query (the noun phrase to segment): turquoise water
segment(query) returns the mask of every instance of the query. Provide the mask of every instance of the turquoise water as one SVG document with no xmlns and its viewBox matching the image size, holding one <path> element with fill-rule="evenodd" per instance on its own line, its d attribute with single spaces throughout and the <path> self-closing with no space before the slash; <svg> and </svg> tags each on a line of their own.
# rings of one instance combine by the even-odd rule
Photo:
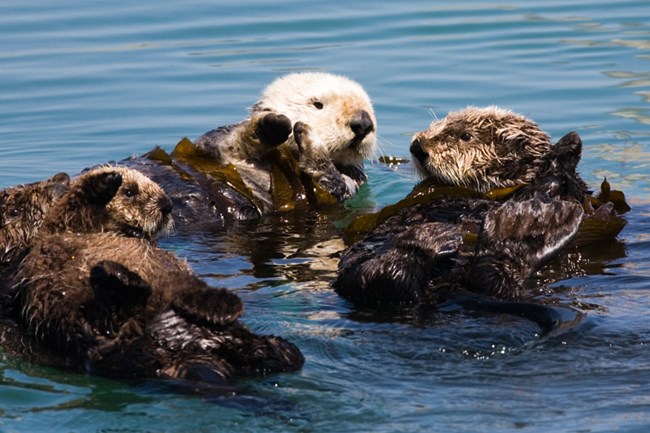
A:
<svg viewBox="0 0 650 433">
<path fill-rule="evenodd" d="M 400 199 L 418 180 L 408 166 L 394 170 L 374 161 L 369 163 L 370 184 L 341 212 L 297 221 L 275 218 L 222 232 L 166 239 L 162 245 L 183 257 L 210 283 L 235 289 L 247 304 L 244 320 L 253 330 L 283 335 L 299 345 L 307 359 L 301 372 L 238 382 L 242 395 L 225 401 L 180 393 L 158 383 L 129 384 L 42 368 L 0 353 L 0 432 L 269 432 L 358 432 L 507 431 L 542 432 L 643 432 L 650 426 L 650 191 L 650 4 L 646 1 L 525 1 L 295 2 L 170 2 L 4 1 L 0 3 L 0 187 L 41 179 L 59 171 L 75 173 L 87 166 L 144 152 L 156 145 L 169 149 L 183 136 L 194 138 L 211 128 L 241 120 L 264 86 L 278 75 L 297 70 L 321 70 L 346 75 L 362 83 L 374 101 L 379 127 L 380 154 L 407 156 L 409 136 L 450 111 L 470 105 L 499 104 L 532 117 L 556 139 L 570 130 L 578 131 L 586 144 L 580 173 L 595 188 L 605 175 L 614 187 L 625 191 L 633 209 L 618 240 L 571 253 L 576 267 L 569 272 L 557 265 L 540 277 L 553 280 L 554 295 L 587 313 L 581 324 L 542 338 L 534 325 L 514 318 L 435 311 L 425 323 L 380 318 L 357 311 L 327 288 L 334 264 L 327 256 L 339 248 L 337 225 L 351 213 L 372 209 Z"/>
</svg>

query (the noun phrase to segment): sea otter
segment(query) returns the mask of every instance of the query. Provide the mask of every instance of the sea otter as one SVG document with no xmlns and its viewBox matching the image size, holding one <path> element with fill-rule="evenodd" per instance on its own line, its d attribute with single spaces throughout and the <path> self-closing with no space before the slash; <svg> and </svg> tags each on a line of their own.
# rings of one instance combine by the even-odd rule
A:
<svg viewBox="0 0 650 433">
<path fill-rule="evenodd" d="M 581 154 L 582 143 L 577 133 L 572 132 L 564 136 L 559 144 L 553 146 L 548 135 L 533 121 L 517 113 L 494 106 L 483 108 L 471 107 L 449 114 L 446 118 L 432 123 L 428 129 L 415 134 L 410 145 L 410 151 L 414 159 L 415 165 L 422 177 L 434 180 L 441 184 L 459 186 L 482 192 L 498 189 L 523 187 L 524 191 L 545 192 L 552 196 L 569 197 L 581 201 L 588 192 L 588 188 L 576 171 Z"/>
<path fill-rule="evenodd" d="M 0 191 L 0 278 L 11 272 L 11 268 L 20 260 L 31 240 L 41 227 L 46 213 L 55 201 L 69 189 L 69 176 L 64 173 L 59 173 L 46 180 L 7 188 Z"/>
<path fill-rule="evenodd" d="M 278 337 L 255 335 L 237 320 L 244 310 L 240 299 L 230 291 L 210 287 L 197 277 L 185 263 L 172 254 L 157 248 L 153 242 L 156 234 L 167 227 L 171 209 L 170 201 L 157 185 L 137 171 L 123 167 L 108 166 L 90 170 L 71 182 L 69 188 L 46 213 L 41 230 L 33 237 L 29 250 L 13 276 L 11 304 L 2 306 L 2 313 L 11 316 L 34 342 L 34 347 L 43 347 L 42 359 L 59 366 L 85 368 L 94 373 L 118 377 L 158 377 L 206 381 L 223 385 L 233 375 L 295 370 L 304 363 L 300 351 L 290 343 Z M 21 346 L 7 342 L 12 347 Z"/>
<path fill-rule="evenodd" d="M 138 171 L 126 167 L 106 165 L 87 171 L 72 180 L 68 190 L 53 204 L 44 216 L 40 232 L 45 234 L 67 232 L 78 233 L 109 232 L 119 232 L 127 236 L 153 239 L 160 231 L 171 230 L 171 217 L 172 203 L 160 186 Z"/>
<path fill-rule="evenodd" d="M 525 117 L 497 107 L 477 108 L 469 107 L 432 124 L 428 130 L 414 134 L 410 149 L 420 173 L 428 179 L 399 206 L 388 208 L 373 217 L 375 225 L 363 239 L 351 245 L 342 253 L 337 276 L 331 284 L 339 294 L 362 306 L 434 305 L 456 296 L 464 297 L 468 291 L 487 298 L 485 305 L 498 310 L 499 301 L 525 300 L 529 296 L 526 283 L 533 273 L 567 246 L 577 233 L 585 213 L 583 206 L 588 189 L 576 170 L 581 154 L 582 143 L 577 133 L 568 133 L 553 146 L 548 136 L 533 122 Z"/>
<path fill-rule="evenodd" d="M 183 222 L 179 227 L 209 222 L 220 225 L 230 220 L 254 219 L 272 212 L 317 207 L 342 201 L 354 194 L 366 178 L 362 162 L 373 153 L 376 141 L 376 120 L 371 101 L 361 85 L 345 77 L 321 72 L 288 73 L 272 82 L 253 106 L 247 119 L 239 123 L 211 130 L 192 142 L 183 139 L 169 155 L 159 147 L 142 156 L 126 159 L 123 163 L 144 173 L 162 186 L 174 203 L 174 220 Z"/>
</svg>

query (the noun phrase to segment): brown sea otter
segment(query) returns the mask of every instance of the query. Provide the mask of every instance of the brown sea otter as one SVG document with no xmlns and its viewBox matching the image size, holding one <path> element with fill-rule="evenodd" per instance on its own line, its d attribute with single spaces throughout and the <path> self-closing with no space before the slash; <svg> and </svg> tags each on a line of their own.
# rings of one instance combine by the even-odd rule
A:
<svg viewBox="0 0 650 433">
<path fill-rule="evenodd" d="M 590 205 L 587 187 L 575 169 L 580 159 L 582 144 L 576 132 L 567 134 L 553 146 L 548 136 L 533 122 L 523 116 L 495 107 L 479 108 L 469 107 L 432 124 L 428 130 L 415 134 L 410 147 L 416 166 L 426 180 L 399 206 L 390 207 L 372 217 L 369 233 L 342 253 L 337 276 L 332 285 L 338 293 L 360 306 L 434 305 L 452 297 L 471 299 L 465 296 L 469 292 L 487 296 L 484 305 L 498 310 L 504 305 L 495 300 L 525 300 L 528 296 L 527 281 L 533 273 L 565 247 L 578 233 L 585 211 Z M 350 225 L 360 227 L 369 221 L 365 218 Z M 521 306 L 535 308 L 532 304 L 521 304 L 511 311 L 521 311 Z M 611 206 L 605 205 L 601 212 L 611 212 Z"/>
<path fill-rule="evenodd" d="M 168 226 L 171 212 L 170 202 L 160 187 L 138 172 L 128 168 L 108 166 L 90 170 L 71 182 L 68 189 L 51 207 L 44 219 L 41 230 L 31 240 L 29 250 L 13 277 L 11 305 L 2 305 L 2 312 L 17 321 L 19 327 L 33 343 L 28 350 L 39 352 L 39 361 L 51 365 L 84 368 L 94 373 L 118 377 L 158 377 L 206 381 L 214 385 L 224 384 L 234 375 L 296 370 L 304 361 L 299 349 L 279 337 L 255 335 L 238 321 L 243 309 L 241 301 L 233 292 L 208 286 L 193 273 L 185 262 L 151 243 L 156 234 Z M 8 337 L 5 332 L 3 344 L 11 348 L 24 347 L 25 336 L 17 334 Z"/>
</svg>

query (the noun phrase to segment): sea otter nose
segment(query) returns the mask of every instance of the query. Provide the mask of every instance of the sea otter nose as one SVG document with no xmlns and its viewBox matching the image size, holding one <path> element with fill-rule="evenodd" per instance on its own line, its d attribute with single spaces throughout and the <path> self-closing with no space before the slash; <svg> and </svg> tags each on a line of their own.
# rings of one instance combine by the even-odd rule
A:
<svg viewBox="0 0 650 433">
<path fill-rule="evenodd" d="M 369 114 L 364 110 L 360 110 L 357 114 L 350 122 L 350 127 L 355 135 L 355 139 L 360 140 L 364 138 L 371 132 L 374 130 L 374 124 Z"/>
<path fill-rule="evenodd" d="M 158 198 L 158 206 L 161 212 L 165 215 L 167 215 L 171 213 L 172 209 L 172 203 L 170 199 L 166 196 L 165 196 Z"/>
<path fill-rule="evenodd" d="M 424 164 L 428 158 L 428 154 L 426 152 L 422 147 L 419 139 L 415 138 L 412 142 L 410 146 L 410 151 L 413 156 L 419 161 Z"/>
</svg>

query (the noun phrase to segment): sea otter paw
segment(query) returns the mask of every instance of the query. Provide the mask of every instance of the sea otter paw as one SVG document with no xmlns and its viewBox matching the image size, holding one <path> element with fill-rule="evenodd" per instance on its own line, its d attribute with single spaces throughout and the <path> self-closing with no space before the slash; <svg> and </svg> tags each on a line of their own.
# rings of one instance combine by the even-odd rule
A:
<svg viewBox="0 0 650 433">
<path fill-rule="evenodd" d="M 145 304 L 151 292 L 150 286 L 137 274 L 120 264 L 112 261 L 101 261 L 91 268 L 90 275 L 90 284 L 94 291 L 96 300 L 99 305 L 108 309 L 117 306 L 137 306 Z"/>
<path fill-rule="evenodd" d="M 224 326 L 233 322 L 243 313 L 243 305 L 240 298 L 235 294 L 227 290 L 207 287 L 195 290 L 181 292 L 175 296 L 172 302 L 172 307 L 177 314 L 192 322 L 206 323 L 215 326 Z"/>
<path fill-rule="evenodd" d="M 105 205 L 111 201 L 119 189 L 122 183 L 122 177 L 119 173 L 112 171 L 98 173 L 94 176 L 90 176 L 84 181 L 83 190 L 87 198 L 88 202 L 96 204 L 101 206 Z"/>
<path fill-rule="evenodd" d="M 502 252 L 506 249 L 518 250 L 536 268 L 554 256 L 573 239 L 581 223 L 584 212 L 581 205 L 572 201 L 552 200 L 536 198 L 523 201 L 510 201 L 498 208 L 487 213 L 479 240 L 479 251 L 498 251 Z"/>
<path fill-rule="evenodd" d="M 520 201 L 511 200 L 487 213 L 479 237 L 473 264 L 467 275 L 469 283 L 479 292 L 501 297 L 516 298 L 524 294 L 524 282 L 546 262 L 557 255 L 575 236 L 581 223 L 584 212 L 580 204 L 570 201 L 542 199 L 539 195 L 532 199 Z"/>
<path fill-rule="evenodd" d="M 309 172 L 314 172 L 325 173 L 329 170 L 336 170 L 327 151 L 324 151 L 325 147 L 312 132 L 312 128 L 307 124 L 302 122 L 296 122 L 293 128 L 294 138 L 299 150 L 299 163 L 301 167 Z"/>
<path fill-rule="evenodd" d="M 291 122 L 287 116 L 281 114 L 269 113 L 262 117 L 257 121 L 256 130 L 255 132 L 261 143 L 270 146 L 277 146 L 285 142 L 288 138 L 292 131 Z"/>
<path fill-rule="evenodd" d="M 294 139 L 298 147 L 300 154 L 300 160 L 313 159 L 315 155 L 314 154 L 316 147 L 313 141 L 313 138 L 311 134 L 311 127 L 307 124 L 303 122 L 296 122 L 293 128 Z"/>
</svg>

